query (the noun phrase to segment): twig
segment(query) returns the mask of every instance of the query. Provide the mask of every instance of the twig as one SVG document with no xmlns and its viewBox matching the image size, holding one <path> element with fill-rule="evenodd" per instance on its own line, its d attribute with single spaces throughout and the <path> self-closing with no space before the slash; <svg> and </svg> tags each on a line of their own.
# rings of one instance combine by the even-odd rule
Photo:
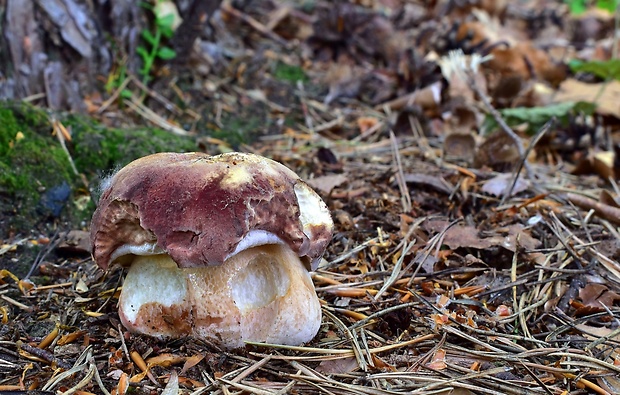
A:
<svg viewBox="0 0 620 395">
<path fill-rule="evenodd" d="M 518 165 L 516 169 L 514 169 L 511 183 L 509 188 L 504 194 L 498 206 L 502 206 L 505 202 L 511 195 L 518 180 L 520 174 L 525 165 L 527 167 L 527 159 L 530 153 L 543 136 L 545 135 L 555 121 L 555 119 L 551 119 L 540 129 L 531 141 L 524 153 L 521 157 Z"/>
<path fill-rule="evenodd" d="M 394 266 L 392 273 L 388 279 L 379 291 L 374 297 L 375 301 L 378 301 L 381 297 L 397 280 L 401 274 L 400 270 L 405 258 L 408 254 L 411 249 L 415 244 L 415 238 L 413 241 L 404 244 L 403 247 L 402 252 L 397 262 Z"/>
<path fill-rule="evenodd" d="M 41 263 L 59 244 L 65 240 L 69 232 L 65 232 L 64 236 L 59 237 L 60 230 L 58 228 L 52 237 L 46 247 L 39 251 L 29 271 L 23 280 L 27 280 L 34 272 L 38 268 Z"/>
<path fill-rule="evenodd" d="M 127 86 L 130 81 L 130 78 L 125 78 L 120 85 L 107 100 L 102 103 L 102 104 L 96 112 L 97 114 L 101 114 L 113 103 L 117 100 L 120 95 Z"/>
<path fill-rule="evenodd" d="M 393 159 L 396 165 L 396 177 L 400 192 L 401 196 L 402 209 L 403 213 L 407 213 L 411 212 L 412 207 L 411 198 L 405 179 L 399 150 L 398 143 L 394 134 L 393 131 L 390 131 L 390 138 L 392 149 Z"/>
<path fill-rule="evenodd" d="M 54 356 L 52 352 L 42 349 L 28 345 L 29 344 L 22 343 L 19 347 L 23 350 L 36 357 L 46 361 L 50 363 L 56 363 L 60 367 L 64 369 L 68 369 L 72 366 Z"/>
<path fill-rule="evenodd" d="M 331 319 L 338 328 L 343 331 L 348 339 L 351 343 L 352 348 L 354 355 L 358 362 L 358 365 L 362 371 L 367 371 L 369 363 L 364 357 L 362 351 L 358 338 L 354 335 L 355 331 L 346 326 L 342 321 L 328 310 L 324 310 L 324 314 Z"/>
<path fill-rule="evenodd" d="M 574 193 L 568 193 L 566 196 L 569 201 L 574 204 L 584 209 L 589 210 L 594 210 L 597 215 L 617 225 L 620 225 L 620 208 L 619 208 L 605 204 L 593 199 Z"/>
<path fill-rule="evenodd" d="M 422 254 L 422 258 L 418 260 L 417 257 L 403 270 L 403 273 L 407 272 L 417 261 L 418 265 L 411 276 L 408 282 L 407 286 L 411 287 L 415 278 L 423 264 L 430 255 L 433 249 L 437 249 L 437 252 L 442 243 L 441 242 L 445 236 L 448 230 L 464 219 L 458 218 L 450 223 L 442 229 L 442 231 L 432 237 L 424 248 L 424 253 Z"/>
<path fill-rule="evenodd" d="M 248 385 L 246 384 L 238 383 L 221 378 L 218 379 L 218 380 L 231 386 L 241 390 L 246 391 L 253 394 L 262 395 L 275 395 L 275 393 L 271 391 L 261 389 L 257 387 Z"/>
<path fill-rule="evenodd" d="M 128 78 L 131 82 L 135 84 L 138 88 L 163 105 L 167 110 L 173 113 L 178 116 L 182 115 L 184 112 L 177 106 L 169 100 L 157 92 L 151 89 L 147 86 L 141 81 L 133 75 L 131 73 Z"/>
<path fill-rule="evenodd" d="M 246 23 L 258 32 L 270 39 L 278 43 L 283 46 L 287 49 L 290 49 L 290 44 L 285 40 L 281 37 L 276 34 L 261 23 L 252 17 L 238 10 L 227 4 L 221 6 L 221 11 L 229 14 L 241 20 Z"/>
<path fill-rule="evenodd" d="M 3 294 L 4 295 L 0 295 L 0 298 L 9 303 L 25 311 L 30 312 L 34 309 L 33 308 L 17 301 L 12 298 L 8 296 Z"/>
<path fill-rule="evenodd" d="M 517 150 L 526 170 L 528 177 L 533 178 L 534 174 L 527 161 L 526 151 L 523 145 L 521 138 L 510 128 L 501 115 L 493 106 L 485 93 L 477 86 L 473 73 L 469 70 L 465 70 L 468 86 L 475 92 L 489 112 L 501 128 L 504 133 L 512 140 Z"/>
</svg>

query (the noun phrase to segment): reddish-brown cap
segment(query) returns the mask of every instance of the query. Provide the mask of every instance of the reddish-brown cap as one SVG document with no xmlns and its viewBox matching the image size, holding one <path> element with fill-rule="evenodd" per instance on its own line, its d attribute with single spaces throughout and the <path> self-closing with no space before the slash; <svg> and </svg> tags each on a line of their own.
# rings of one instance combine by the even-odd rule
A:
<svg viewBox="0 0 620 395">
<path fill-rule="evenodd" d="M 100 200 L 91 222 L 91 239 L 94 260 L 104 269 L 113 263 L 127 264 L 133 255 L 145 255 L 167 253 L 182 268 L 221 264 L 228 257 L 255 245 L 281 243 L 286 244 L 313 269 L 317 267 L 321 257 L 332 236 L 333 224 L 329 211 L 319 196 L 291 170 L 275 161 L 253 154 L 231 153 L 214 156 L 198 153 L 159 153 L 136 160 L 125 167 L 112 177 Z"/>
</svg>

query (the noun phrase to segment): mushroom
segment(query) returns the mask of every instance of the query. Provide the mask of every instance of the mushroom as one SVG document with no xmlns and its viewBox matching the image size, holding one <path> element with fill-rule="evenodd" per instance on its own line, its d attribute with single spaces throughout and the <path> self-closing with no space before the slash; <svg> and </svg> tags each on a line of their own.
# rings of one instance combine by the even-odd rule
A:
<svg viewBox="0 0 620 395">
<path fill-rule="evenodd" d="M 161 338 L 192 336 L 216 342 L 227 348 L 241 347 L 247 341 L 297 345 L 311 340 L 319 330 L 321 315 L 320 304 L 308 271 L 315 270 L 332 236 L 333 224 L 328 208 L 318 195 L 291 170 L 277 162 L 254 154 L 231 153 L 214 156 L 198 153 L 159 153 L 139 159 L 127 165 L 112 177 L 102 195 L 91 222 L 91 242 L 94 261 L 104 270 L 118 264 L 129 268 L 123 285 L 118 305 L 120 320 L 128 330 Z"/>
</svg>

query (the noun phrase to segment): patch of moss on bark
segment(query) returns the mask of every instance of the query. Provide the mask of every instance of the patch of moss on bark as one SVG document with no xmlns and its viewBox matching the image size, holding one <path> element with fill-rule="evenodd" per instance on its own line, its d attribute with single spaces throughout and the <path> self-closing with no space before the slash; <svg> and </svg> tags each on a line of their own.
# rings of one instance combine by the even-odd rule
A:
<svg viewBox="0 0 620 395">
<path fill-rule="evenodd" d="M 157 152 L 168 151 L 184 152 L 196 149 L 195 141 L 191 138 L 175 136 L 165 131 L 147 128 L 127 130 L 107 128 L 87 118 L 76 115 L 54 114 L 56 118 L 72 131 L 72 141 L 67 142 L 67 147 L 78 171 L 77 176 L 72 170 L 69 159 L 56 137 L 52 135 L 52 124 L 49 116 L 45 111 L 24 103 L 12 102 L 0 102 L 0 238 L 5 238 L 11 234 L 27 235 L 33 230 L 43 231 L 50 223 L 60 220 L 73 227 L 87 226 L 95 204 L 89 201 L 90 189 L 84 180 L 91 186 L 97 184 L 98 178 L 142 156 Z"/>
</svg>

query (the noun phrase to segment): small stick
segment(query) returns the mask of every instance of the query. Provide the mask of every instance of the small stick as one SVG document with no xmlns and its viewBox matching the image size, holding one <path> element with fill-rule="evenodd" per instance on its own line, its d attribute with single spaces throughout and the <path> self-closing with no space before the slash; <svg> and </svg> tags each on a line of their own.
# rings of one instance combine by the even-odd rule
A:
<svg viewBox="0 0 620 395">
<path fill-rule="evenodd" d="M 0 295 L 0 299 L 1 298 L 5 301 L 25 311 L 30 312 L 31 312 L 33 308 L 15 300 L 15 299 L 5 295 Z"/>
<path fill-rule="evenodd" d="M 30 354 L 35 357 L 39 358 L 45 361 L 50 363 L 54 363 L 63 369 L 70 369 L 71 365 L 67 363 L 56 358 L 52 352 L 35 347 L 29 345 L 25 343 L 23 343 L 18 347 L 22 350 Z"/>
<path fill-rule="evenodd" d="M 220 10 L 229 14 L 241 20 L 246 23 L 250 26 L 255 30 L 268 38 L 273 40 L 288 49 L 290 49 L 289 43 L 281 37 L 276 34 L 260 22 L 249 15 L 245 14 L 229 5 L 223 4 Z"/>
<path fill-rule="evenodd" d="M 554 122 L 556 119 L 552 118 L 542 127 L 534 137 L 525 151 L 519 162 L 519 164 L 516 169 L 515 169 L 510 187 L 504 194 L 500 202 L 500 206 L 504 204 L 506 199 L 510 196 L 517 182 L 519 175 L 524 167 L 525 167 L 531 177 L 532 174 L 531 171 L 528 167 L 527 158 L 532 150 L 535 146 L 546 133 Z"/>
<path fill-rule="evenodd" d="M 605 204 L 590 198 L 580 195 L 573 193 L 568 193 L 567 198 L 570 202 L 584 209 L 589 210 L 594 210 L 597 215 L 617 225 L 620 225 L 620 209 L 610 205 Z"/>
<path fill-rule="evenodd" d="M 477 86 L 473 73 L 470 71 L 465 71 L 467 78 L 467 82 L 469 86 L 476 94 L 480 98 L 484 105 L 504 132 L 514 143 L 518 151 L 520 158 L 525 159 L 526 157 L 526 151 L 520 138 L 508 125 L 502 117 L 500 113 L 494 108 L 486 94 Z M 528 162 L 525 160 L 524 165 L 529 177 L 534 174 L 530 167 Z"/>
</svg>

